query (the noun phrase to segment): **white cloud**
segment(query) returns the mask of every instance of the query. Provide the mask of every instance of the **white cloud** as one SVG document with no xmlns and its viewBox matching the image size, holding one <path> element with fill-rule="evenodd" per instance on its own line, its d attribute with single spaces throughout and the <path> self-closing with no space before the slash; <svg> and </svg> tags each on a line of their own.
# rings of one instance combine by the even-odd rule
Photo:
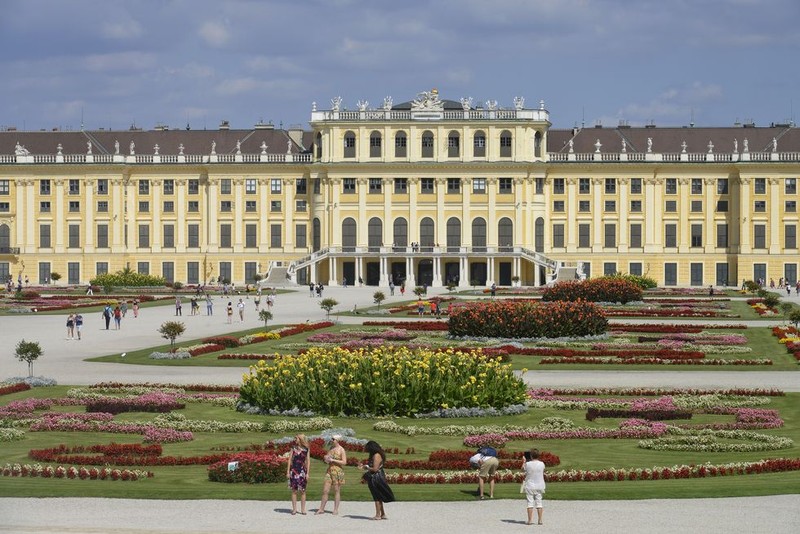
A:
<svg viewBox="0 0 800 534">
<path fill-rule="evenodd" d="M 84 65 L 87 70 L 98 72 L 107 71 L 139 71 L 148 69 L 156 65 L 156 58 L 155 54 L 134 51 L 126 52 L 90 55 L 84 58 Z"/>
<path fill-rule="evenodd" d="M 124 40 L 139 37 L 143 33 L 141 25 L 135 20 L 123 21 L 125 22 L 107 23 L 101 27 L 101 32 L 103 36 L 112 39 Z"/>
<path fill-rule="evenodd" d="M 295 60 L 285 57 L 255 56 L 246 60 L 245 64 L 250 70 L 264 72 L 273 72 L 277 71 L 299 73 L 307 71 Z"/>
<path fill-rule="evenodd" d="M 230 34 L 226 26 L 218 22 L 212 21 L 204 22 L 199 30 L 200 37 L 209 45 L 213 47 L 220 47 L 225 45 L 230 39 Z"/>
</svg>

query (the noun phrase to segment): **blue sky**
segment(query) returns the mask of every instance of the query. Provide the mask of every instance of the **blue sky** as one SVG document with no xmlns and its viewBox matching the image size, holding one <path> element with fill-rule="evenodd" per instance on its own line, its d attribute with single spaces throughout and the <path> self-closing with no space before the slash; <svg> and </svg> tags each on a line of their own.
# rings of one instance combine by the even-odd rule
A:
<svg viewBox="0 0 800 534">
<path fill-rule="evenodd" d="M 502 107 L 512 107 L 514 96 L 524 96 L 527 108 L 544 101 L 555 127 L 631 124 L 686 125 L 693 119 L 698 126 L 726 126 L 750 120 L 761 126 L 793 120 L 799 108 L 800 2 L 791 0 L 243 0 L 3 0 L 0 22 L 0 127 L 79 129 L 82 117 L 86 128 L 126 129 L 133 123 L 148 130 L 161 123 L 174 128 L 215 128 L 224 119 L 234 128 L 248 128 L 260 120 L 307 126 L 312 101 L 329 110 L 331 98 L 340 95 L 351 110 L 362 98 L 377 108 L 389 94 L 396 104 L 413 98 L 418 92 L 437 87 L 442 98 L 472 97 L 477 103 L 495 99 Z"/>
</svg>

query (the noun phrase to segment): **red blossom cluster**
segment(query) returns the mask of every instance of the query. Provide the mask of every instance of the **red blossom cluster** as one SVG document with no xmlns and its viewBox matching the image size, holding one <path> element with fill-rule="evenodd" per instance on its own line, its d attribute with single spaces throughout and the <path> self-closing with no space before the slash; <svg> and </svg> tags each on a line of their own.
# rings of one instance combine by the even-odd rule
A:
<svg viewBox="0 0 800 534">
<path fill-rule="evenodd" d="M 250 353 L 234 354 L 227 353 L 217 356 L 217 359 L 222 360 L 271 360 L 276 358 L 276 354 L 248 354 Z"/>
<path fill-rule="evenodd" d="M 632 282 L 623 278 L 613 277 L 602 277 L 598 278 L 592 278 L 582 281 L 562 281 L 546 288 L 542 295 L 542 301 L 570 301 L 583 300 L 591 302 L 600 302 L 625 303 L 642 300 L 643 291 L 639 286 Z"/>
<path fill-rule="evenodd" d="M 31 386 L 25 383 L 22 382 L 6 386 L 0 386 L 0 395 L 6 395 L 19 392 L 24 391 L 31 389 Z"/>
<path fill-rule="evenodd" d="M 790 336 L 800 336 L 800 330 L 794 327 L 789 326 L 785 327 L 777 326 L 772 328 L 772 334 L 780 339 L 784 339 Z M 788 352 L 793 355 L 796 360 L 800 363 L 800 341 L 787 341 L 785 344 Z"/>
<path fill-rule="evenodd" d="M 579 357 L 566 357 L 564 358 L 543 358 L 539 363 L 543 365 L 554 364 L 574 364 L 629 365 L 645 364 L 660 365 L 666 364 L 671 365 L 679 364 L 684 365 L 720 366 L 725 365 L 750 366 L 769 365 L 774 363 L 770 360 L 756 360 L 736 359 L 732 360 L 720 359 L 699 359 L 661 358 L 650 358 L 646 357 L 638 358 L 622 358 L 615 360 L 611 360 L 603 358 Z"/>
<path fill-rule="evenodd" d="M 665 359 L 701 359 L 705 357 L 704 353 L 697 351 L 683 351 L 671 349 L 622 349 L 618 350 L 604 349 L 591 349 L 585 350 L 561 348 L 543 347 L 520 348 L 512 345 L 502 345 L 491 349 L 500 349 L 510 354 L 555 357 L 569 357 L 592 356 L 596 357 L 607 356 L 622 358 L 653 357 Z"/>
<path fill-rule="evenodd" d="M 239 391 L 239 386 L 203 384 L 191 384 L 187 385 L 167 383 L 133 383 L 111 382 L 103 382 L 88 386 L 91 388 L 97 388 L 108 389 L 132 387 L 147 387 L 155 389 L 182 389 L 186 391 L 211 392 L 230 392 L 234 393 Z"/>
<path fill-rule="evenodd" d="M 44 462 L 69 463 L 83 465 L 169 466 L 202 465 L 208 465 L 221 460 L 229 455 L 220 453 L 195 456 L 162 456 L 162 448 L 160 444 L 145 445 L 137 444 L 118 444 L 112 443 L 108 445 L 76 446 L 70 447 L 63 444 L 53 448 L 30 450 L 28 456 L 33 460 Z"/>
<path fill-rule="evenodd" d="M 727 325 L 723 324 L 715 325 L 702 325 L 682 324 L 678 325 L 660 324 L 614 324 L 609 325 L 611 332 L 630 332 L 653 333 L 698 333 L 704 330 L 711 329 L 728 329 L 743 330 L 748 327 L 745 325 Z"/>
<path fill-rule="evenodd" d="M 448 323 L 445 321 L 364 321 L 362 326 L 384 326 L 396 328 L 400 328 L 411 331 L 448 331 Z"/>
<path fill-rule="evenodd" d="M 246 452 L 233 455 L 213 464 L 208 467 L 208 479 L 213 482 L 238 483 L 271 483 L 285 480 L 286 458 L 278 456 L 271 452 L 250 453 Z M 232 461 L 237 463 L 235 469 L 228 468 Z"/>
<path fill-rule="evenodd" d="M 224 345 L 218 344 L 210 344 L 190 350 L 189 353 L 193 357 L 218 351 L 223 350 L 226 348 Z"/>
</svg>

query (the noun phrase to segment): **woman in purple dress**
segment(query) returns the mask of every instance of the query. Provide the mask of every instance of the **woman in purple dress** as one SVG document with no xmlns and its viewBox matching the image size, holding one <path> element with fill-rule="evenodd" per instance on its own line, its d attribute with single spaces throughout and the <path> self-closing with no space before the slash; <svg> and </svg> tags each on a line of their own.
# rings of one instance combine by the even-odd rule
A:
<svg viewBox="0 0 800 534">
<path fill-rule="evenodd" d="M 306 489 L 310 467 L 309 443 L 304 434 L 298 434 L 295 438 L 294 444 L 290 452 L 290 457 L 287 466 L 287 474 L 288 484 L 292 494 L 292 515 L 296 515 L 297 511 L 297 494 L 300 493 L 301 503 L 301 514 L 306 515 Z"/>
</svg>

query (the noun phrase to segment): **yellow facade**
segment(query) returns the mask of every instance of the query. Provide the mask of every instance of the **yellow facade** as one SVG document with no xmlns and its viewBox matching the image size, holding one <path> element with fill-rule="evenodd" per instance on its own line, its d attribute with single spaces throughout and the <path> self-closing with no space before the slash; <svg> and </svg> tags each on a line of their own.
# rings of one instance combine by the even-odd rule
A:
<svg viewBox="0 0 800 534">
<path fill-rule="evenodd" d="M 797 279 L 798 176 L 800 172 L 800 136 L 792 126 L 763 128 L 619 128 L 554 130 L 543 104 L 530 110 L 517 98 L 512 109 L 439 99 L 434 91 L 394 107 L 389 100 L 379 109 L 344 110 L 336 99 L 328 111 L 313 110 L 309 132 L 269 130 L 142 132 L 0 132 L 0 276 L 46 284 L 54 271 L 62 274 L 62 283 L 85 284 L 98 273 L 128 268 L 195 285 L 222 278 L 241 284 L 253 281 L 254 274 L 279 273 L 298 283 L 428 284 L 432 285 L 541 284 L 550 279 L 624 271 L 651 276 L 661 285 L 738 285 L 744 279 Z M 137 154 L 134 147 L 155 145 L 152 154 Z M 128 154 L 120 154 L 119 141 L 131 144 Z"/>
</svg>

